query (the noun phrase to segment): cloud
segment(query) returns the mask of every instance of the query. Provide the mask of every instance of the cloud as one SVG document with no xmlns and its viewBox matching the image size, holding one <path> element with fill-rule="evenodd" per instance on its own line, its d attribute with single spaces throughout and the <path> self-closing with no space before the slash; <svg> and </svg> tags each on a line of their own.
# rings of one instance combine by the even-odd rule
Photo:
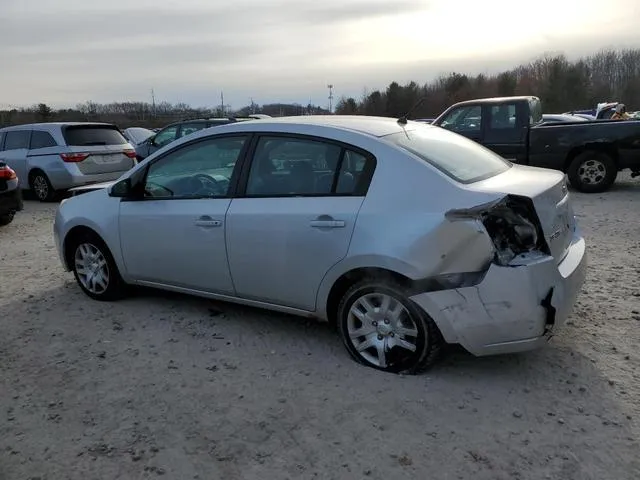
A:
<svg viewBox="0 0 640 480">
<path fill-rule="evenodd" d="M 202 105 L 218 103 L 220 89 L 231 103 L 242 106 L 252 95 L 257 102 L 290 101 L 327 103 L 326 83 L 336 84 L 336 95 L 360 95 L 364 86 L 383 89 L 391 80 L 425 82 L 439 74 L 456 70 L 472 73 L 507 68 L 547 51 L 564 51 L 570 55 L 590 53 L 604 46 L 640 46 L 640 37 L 635 24 L 640 5 L 636 0 L 563 0 L 542 0 L 524 14 L 513 7 L 512 0 L 484 0 L 480 2 L 447 0 L 287 0 L 107 0 L 3 0 L 0 15 L 0 103 L 30 104 L 41 101 L 57 105 L 70 105 L 87 100 L 104 101 L 148 98 L 150 89 L 155 88 L 159 98 Z"/>
</svg>

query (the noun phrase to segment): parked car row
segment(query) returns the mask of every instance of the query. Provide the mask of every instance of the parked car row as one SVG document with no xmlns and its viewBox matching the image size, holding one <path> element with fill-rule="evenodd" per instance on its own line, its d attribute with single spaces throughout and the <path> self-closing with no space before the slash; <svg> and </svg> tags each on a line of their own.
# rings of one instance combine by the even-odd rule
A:
<svg viewBox="0 0 640 480">
<path fill-rule="evenodd" d="M 156 131 L 134 127 L 124 131 L 125 136 L 131 141 L 135 148 L 138 160 L 142 160 L 159 149 L 178 139 L 195 132 L 203 129 L 243 121 L 270 118 L 270 116 L 262 114 L 252 114 L 246 117 L 206 118 L 200 118 L 184 120 L 170 124 L 163 128 Z"/>
<path fill-rule="evenodd" d="M 0 160 L 16 172 L 20 190 L 29 190 L 41 201 L 50 201 L 56 199 L 58 195 L 74 187 L 114 180 L 133 167 L 136 163 L 159 149 L 180 138 L 205 128 L 243 121 L 269 117 L 264 115 L 254 115 L 249 117 L 237 118 L 194 119 L 174 123 L 157 132 L 139 127 L 128 128 L 121 132 L 115 124 L 79 122 L 61 123 L 42 123 L 13 126 L 0 129 Z"/>
<path fill-rule="evenodd" d="M 31 190 L 40 201 L 50 201 L 56 198 L 57 194 L 75 186 L 117 179 L 136 164 L 136 152 L 115 125 L 100 123 L 41 123 L 7 127 L 0 130 L 0 161 L 5 163 L 15 171 L 19 180 L 19 188 L 23 190 Z"/>
</svg>

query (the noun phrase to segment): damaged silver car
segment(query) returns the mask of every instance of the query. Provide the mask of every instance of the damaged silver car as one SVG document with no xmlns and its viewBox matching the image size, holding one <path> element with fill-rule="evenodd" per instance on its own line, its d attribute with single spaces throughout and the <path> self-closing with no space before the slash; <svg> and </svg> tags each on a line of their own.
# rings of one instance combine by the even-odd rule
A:
<svg viewBox="0 0 640 480">
<path fill-rule="evenodd" d="M 115 181 L 61 203 L 53 229 L 64 268 L 73 272 L 82 291 L 96 300 L 114 300 L 125 294 L 127 285 L 143 285 L 326 320 L 335 324 L 350 355 L 365 365 L 391 372 L 417 372 L 432 363 L 445 343 L 459 344 L 475 355 L 525 351 L 543 345 L 568 318 L 583 283 L 587 266 L 585 243 L 574 217 L 564 175 L 560 172 L 514 165 L 463 136 L 418 122 L 372 117 L 309 116 L 234 123 L 184 137 L 157 152 Z"/>
</svg>

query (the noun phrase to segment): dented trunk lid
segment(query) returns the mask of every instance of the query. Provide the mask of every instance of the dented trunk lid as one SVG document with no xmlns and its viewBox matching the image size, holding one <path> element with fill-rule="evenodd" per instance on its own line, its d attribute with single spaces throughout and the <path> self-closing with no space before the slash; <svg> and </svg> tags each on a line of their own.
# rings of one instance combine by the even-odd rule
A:
<svg viewBox="0 0 640 480">
<path fill-rule="evenodd" d="M 562 261 L 568 251 L 572 241 L 575 224 L 575 219 L 564 174 L 560 171 L 518 165 L 514 165 L 509 170 L 488 179 L 465 186 L 470 190 L 480 192 L 518 195 L 530 198 L 533 202 L 551 253 L 558 264 Z"/>
</svg>

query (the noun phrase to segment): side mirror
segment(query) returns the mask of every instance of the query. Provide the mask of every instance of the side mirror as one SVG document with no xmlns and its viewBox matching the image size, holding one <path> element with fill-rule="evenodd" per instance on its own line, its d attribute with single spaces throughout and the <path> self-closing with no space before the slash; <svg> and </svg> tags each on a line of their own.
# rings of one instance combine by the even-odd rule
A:
<svg viewBox="0 0 640 480">
<path fill-rule="evenodd" d="M 155 141 L 155 135 L 149 137 L 146 142 L 147 143 L 152 146 L 156 146 Z"/>
<path fill-rule="evenodd" d="M 126 178 L 116 183 L 112 186 L 108 196 L 114 197 L 123 198 L 131 196 L 132 192 L 132 184 L 130 178 Z"/>
</svg>

